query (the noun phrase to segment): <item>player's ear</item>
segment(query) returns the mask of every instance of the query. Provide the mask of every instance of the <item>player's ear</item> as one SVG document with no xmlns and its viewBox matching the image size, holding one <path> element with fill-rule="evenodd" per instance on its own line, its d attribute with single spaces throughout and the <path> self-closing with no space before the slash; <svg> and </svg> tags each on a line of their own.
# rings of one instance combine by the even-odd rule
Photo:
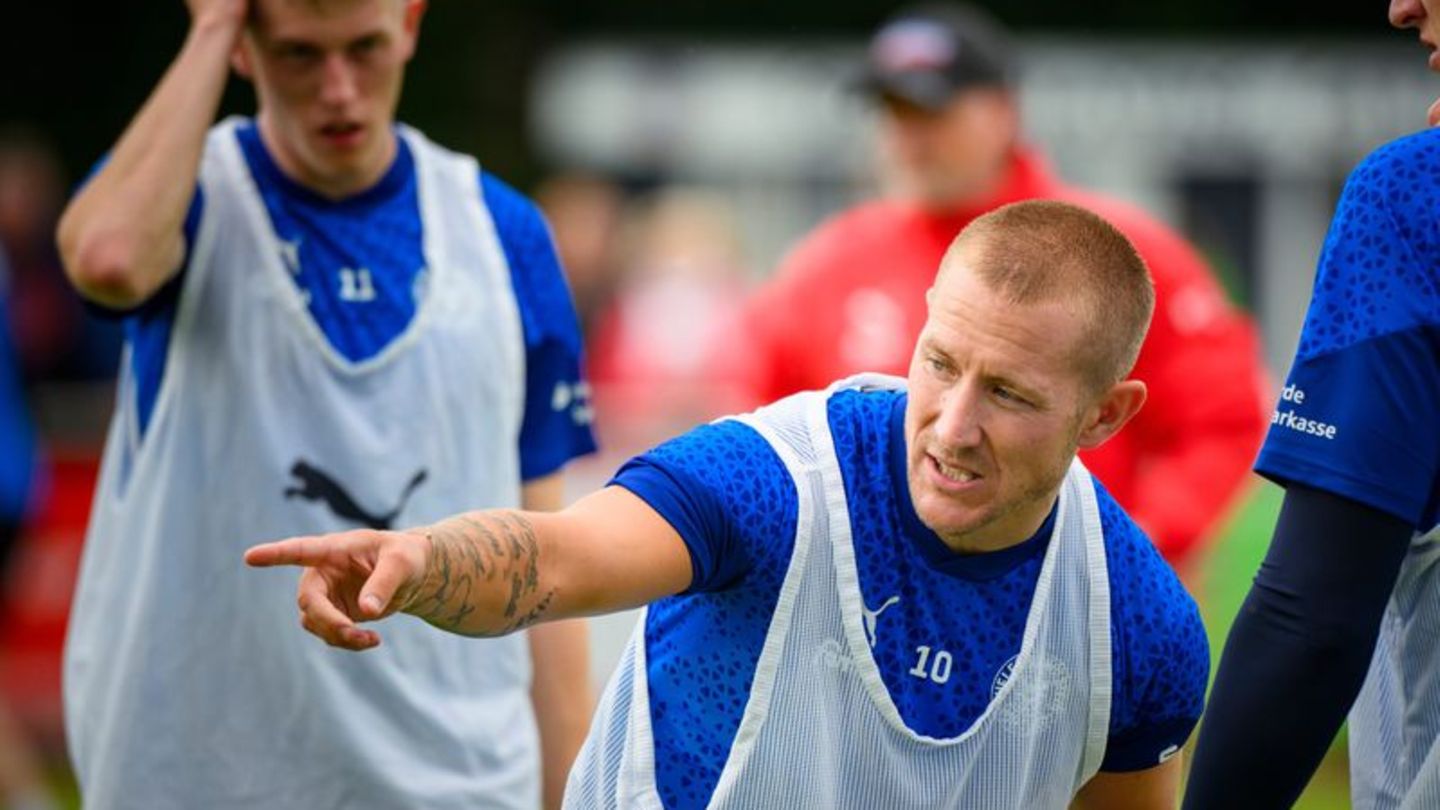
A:
<svg viewBox="0 0 1440 810">
<path fill-rule="evenodd" d="M 1115 383 L 1086 411 L 1077 441 L 1080 449 L 1088 449 L 1098 446 L 1115 434 L 1139 411 L 1148 394 L 1143 381 L 1130 379 Z"/>
<path fill-rule="evenodd" d="M 427 0 L 402 0 L 404 6 L 403 11 L 403 23 L 405 35 L 405 53 L 404 58 L 407 60 L 413 56 L 417 45 L 421 22 L 428 5 Z"/>
<path fill-rule="evenodd" d="M 248 32 L 240 37 L 230 55 L 230 64 L 235 73 L 249 81 L 253 81 L 253 58 L 250 52 L 249 34 Z"/>
</svg>

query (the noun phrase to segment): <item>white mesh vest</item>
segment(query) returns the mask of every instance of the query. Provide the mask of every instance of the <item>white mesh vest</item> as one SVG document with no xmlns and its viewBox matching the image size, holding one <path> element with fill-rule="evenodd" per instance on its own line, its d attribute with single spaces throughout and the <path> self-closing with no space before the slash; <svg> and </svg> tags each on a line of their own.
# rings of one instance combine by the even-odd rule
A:
<svg viewBox="0 0 1440 810">
<path fill-rule="evenodd" d="M 1099 769 L 1108 735 L 1111 691 L 1110 603 L 1103 540 L 1091 478 L 1077 460 L 1063 483 L 1054 533 L 1043 562 L 1014 672 L 979 719 L 960 737 L 939 740 L 910 731 L 889 696 L 867 641 L 844 487 L 827 420 L 828 392 L 792 396 L 742 419 L 770 442 L 796 482 L 799 509 L 794 549 L 757 666 L 747 706 L 710 806 L 761 810 L 813 808 L 965 808 L 1033 810 L 1066 807 L 1077 790 Z M 574 808 L 658 808 L 642 620 L 625 651 L 570 780 L 565 805 Z M 904 381 L 867 375 L 831 387 L 898 386 Z"/>
<path fill-rule="evenodd" d="M 358 527 L 340 517 L 313 477 L 294 470 L 318 468 L 341 484 L 352 502 L 400 527 L 428 522 L 463 508 L 513 506 L 519 502 L 518 437 L 524 394 L 523 337 L 509 271 L 479 190 L 478 165 L 401 128 L 414 157 L 426 260 L 414 321 L 386 349 L 366 362 L 350 363 L 333 349 L 306 309 L 234 135 L 233 120 L 211 131 L 199 171 L 206 202 L 178 306 L 164 380 L 143 440 L 137 439 L 135 399 L 127 358 L 98 488 L 69 630 L 64 670 L 67 730 L 87 809 L 220 810 L 227 808 L 533 808 L 539 804 L 538 744 L 529 698 L 529 657 L 526 636 L 480 641 L 444 634 L 408 616 L 384 621 L 380 649 L 360 654 L 331 649 L 299 628 L 295 603 L 296 569 L 247 570 L 241 552 L 260 540 Z"/>
<path fill-rule="evenodd" d="M 1414 538 L 1382 620 L 1379 637 L 1366 681 L 1350 713 L 1349 743 L 1353 807 L 1357 810 L 1433 810 L 1440 807 L 1440 525 Z"/>
</svg>

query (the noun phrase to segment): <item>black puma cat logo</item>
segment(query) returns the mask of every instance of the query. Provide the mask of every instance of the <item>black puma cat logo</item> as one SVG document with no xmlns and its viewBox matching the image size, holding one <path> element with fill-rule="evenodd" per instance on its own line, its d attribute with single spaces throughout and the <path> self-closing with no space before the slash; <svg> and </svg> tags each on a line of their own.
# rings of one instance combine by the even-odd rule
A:
<svg viewBox="0 0 1440 810">
<path fill-rule="evenodd" d="M 298 479 L 298 485 L 287 487 L 284 491 L 285 499 L 300 498 L 312 501 L 323 501 L 336 516 L 378 530 L 389 530 L 416 488 L 427 479 L 427 471 L 422 468 L 413 476 L 401 495 L 398 503 L 392 511 L 379 515 L 373 515 L 358 505 L 349 493 L 329 474 L 302 459 L 297 459 L 290 470 L 291 475 Z"/>
</svg>

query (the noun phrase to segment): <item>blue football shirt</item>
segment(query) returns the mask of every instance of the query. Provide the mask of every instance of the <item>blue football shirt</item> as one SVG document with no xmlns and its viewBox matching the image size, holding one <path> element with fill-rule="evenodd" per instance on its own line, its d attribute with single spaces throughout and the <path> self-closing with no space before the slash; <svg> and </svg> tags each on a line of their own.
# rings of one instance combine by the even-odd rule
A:
<svg viewBox="0 0 1440 810">
<path fill-rule="evenodd" d="M 287 263 L 315 321 L 337 352 L 352 362 L 375 356 L 404 331 L 417 311 L 416 288 L 425 264 L 414 158 L 402 137 L 393 163 L 372 187 L 338 202 L 321 197 L 285 176 L 269 153 L 254 122 L 245 122 L 235 133 L 277 235 L 288 247 Z M 572 458 L 594 450 L 586 386 L 581 373 L 581 340 L 578 321 L 547 224 L 533 202 L 483 170 L 476 181 L 493 220 L 510 271 L 525 341 L 526 393 L 519 444 L 521 476 L 527 481 L 554 472 Z M 163 379 L 184 267 L 152 299 L 124 317 L 142 432 L 148 422 Z M 184 223 L 187 246 L 193 243 L 204 208 L 204 190 L 198 187 Z M 558 409 L 557 389 L 567 393 Z"/>
<path fill-rule="evenodd" d="M 1423 532 L 1437 523 L 1437 473 L 1440 469 L 1440 430 L 1434 425 L 1440 402 L 1440 228 L 1440 130 L 1433 129 L 1399 139 L 1375 151 L 1354 170 L 1347 181 L 1319 259 L 1313 294 L 1293 363 L 1255 469 L 1278 483 L 1296 482 L 1356 500 L 1402 518 Z"/>
<path fill-rule="evenodd" d="M 686 592 L 651 605 L 645 629 L 658 789 L 667 808 L 704 807 L 715 787 L 741 719 L 760 652 L 792 550 L 798 509 L 795 485 L 778 457 L 761 435 L 739 422 L 725 421 L 698 428 L 625 464 L 612 482 L 639 495 L 675 527 L 690 549 L 694 578 Z M 910 501 L 905 475 L 903 392 L 847 390 L 830 398 L 829 420 L 846 489 L 862 595 L 869 610 L 881 609 L 873 651 L 887 689 L 910 728 L 938 738 L 958 736 L 982 714 L 1020 649 L 1025 623 L 1055 516 L 1028 541 L 992 554 L 956 555 L 919 520 Z M 1167 750 L 1184 743 L 1200 714 L 1208 673 L 1208 645 L 1194 604 L 1143 533 L 1097 483 L 1112 595 L 1114 687 L 1110 734 L 1102 770 L 1127 772 L 1156 765 Z M 939 639 L 954 660 L 944 684 L 912 676 L 920 646 L 935 647 Z"/>
</svg>

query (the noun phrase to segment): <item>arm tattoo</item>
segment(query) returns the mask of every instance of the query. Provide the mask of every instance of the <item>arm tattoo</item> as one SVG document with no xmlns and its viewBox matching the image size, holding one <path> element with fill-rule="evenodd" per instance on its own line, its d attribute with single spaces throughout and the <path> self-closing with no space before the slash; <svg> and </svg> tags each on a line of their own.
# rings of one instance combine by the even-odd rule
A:
<svg viewBox="0 0 1440 810">
<path fill-rule="evenodd" d="M 534 528 L 526 516 L 513 510 L 465 514 L 438 523 L 425 532 L 430 545 L 429 563 L 422 583 L 401 608 L 444 630 L 474 636 L 495 636 L 515 632 L 543 619 L 553 600 L 554 588 L 540 592 L 540 550 Z"/>
</svg>

